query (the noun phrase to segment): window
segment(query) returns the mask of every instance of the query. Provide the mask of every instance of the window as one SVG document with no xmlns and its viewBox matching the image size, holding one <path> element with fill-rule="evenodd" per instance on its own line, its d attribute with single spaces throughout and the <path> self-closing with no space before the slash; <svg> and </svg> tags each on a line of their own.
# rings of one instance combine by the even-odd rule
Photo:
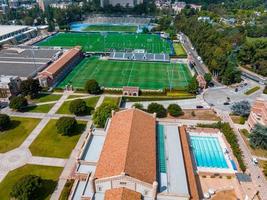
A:
<svg viewBox="0 0 267 200">
<path fill-rule="evenodd" d="M 148 191 L 146 190 L 144 190 L 144 195 L 148 195 Z"/>
<path fill-rule="evenodd" d="M 120 182 L 120 185 L 126 185 L 128 183 L 124 182 Z"/>
<path fill-rule="evenodd" d="M 98 191 L 102 191 L 102 187 L 100 186 L 98 186 Z"/>
</svg>

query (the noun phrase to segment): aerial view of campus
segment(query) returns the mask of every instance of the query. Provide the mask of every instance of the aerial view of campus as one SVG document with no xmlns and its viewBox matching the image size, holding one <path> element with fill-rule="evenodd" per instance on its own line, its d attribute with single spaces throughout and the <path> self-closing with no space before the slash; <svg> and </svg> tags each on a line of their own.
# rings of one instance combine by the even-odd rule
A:
<svg viewBox="0 0 267 200">
<path fill-rule="evenodd" d="M 210 200 L 267 200 L 267 2 L 262 0 L 32 0 L 0 0 L 0 200 Z"/>
</svg>

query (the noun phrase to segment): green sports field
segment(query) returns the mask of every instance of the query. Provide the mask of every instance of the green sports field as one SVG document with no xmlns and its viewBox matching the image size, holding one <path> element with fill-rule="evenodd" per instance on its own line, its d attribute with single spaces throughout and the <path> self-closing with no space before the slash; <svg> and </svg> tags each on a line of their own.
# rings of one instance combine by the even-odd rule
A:
<svg viewBox="0 0 267 200">
<path fill-rule="evenodd" d="M 122 33 L 121 33 L 60 33 L 46 39 L 36 45 L 43 46 L 54 46 L 65 47 L 82 46 L 83 51 L 90 52 L 109 52 L 113 50 L 120 51 L 139 49 L 145 49 L 149 53 L 163 53 L 172 54 L 172 44 L 166 40 L 159 37 L 159 35 L 151 34 Z"/>
<path fill-rule="evenodd" d="M 137 26 L 115 25 L 90 25 L 84 29 L 82 30 L 85 31 L 92 31 L 99 32 L 103 31 L 112 32 L 136 32 L 137 30 Z"/>
<path fill-rule="evenodd" d="M 121 61 L 101 60 L 96 57 L 86 58 L 77 66 L 74 69 L 58 86 L 59 87 L 64 88 L 68 84 L 72 84 L 76 88 L 84 88 L 85 82 L 90 79 L 96 79 L 100 84 L 102 86 L 110 88 L 120 88 L 124 86 L 137 86 L 143 89 L 162 89 L 171 87 L 178 89 L 185 89 L 189 82 L 191 78 L 191 75 L 189 70 L 185 64 L 161 63 L 126 61 Z"/>
</svg>

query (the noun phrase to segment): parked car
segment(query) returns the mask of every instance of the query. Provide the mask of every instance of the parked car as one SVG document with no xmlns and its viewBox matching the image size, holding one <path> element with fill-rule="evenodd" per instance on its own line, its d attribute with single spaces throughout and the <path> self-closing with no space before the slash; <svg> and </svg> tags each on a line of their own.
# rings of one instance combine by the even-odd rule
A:
<svg viewBox="0 0 267 200">
<path fill-rule="evenodd" d="M 197 105 L 196 108 L 198 109 L 200 109 L 205 108 L 201 105 Z"/>
<path fill-rule="evenodd" d="M 223 105 L 230 105 L 230 103 L 228 102 L 224 102 Z"/>
</svg>

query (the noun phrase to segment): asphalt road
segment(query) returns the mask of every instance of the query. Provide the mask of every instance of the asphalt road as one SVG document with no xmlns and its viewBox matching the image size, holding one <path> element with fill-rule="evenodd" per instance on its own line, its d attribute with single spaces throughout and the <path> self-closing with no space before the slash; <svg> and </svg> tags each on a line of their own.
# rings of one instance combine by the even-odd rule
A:
<svg viewBox="0 0 267 200">
<path fill-rule="evenodd" d="M 196 50 L 191 48 L 193 47 L 191 42 L 189 38 L 184 34 L 181 35 L 183 42 L 183 46 L 188 54 L 190 54 L 192 58 L 193 59 L 195 64 L 195 68 L 198 74 L 202 75 L 203 77 L 206 73 L 210 73 L 210 72 L 207 66 L 203 63 L 202 63 L 197 59 L 199 56 Z M 213 80 L 214 85 L 217 86 L 223 86 L 220 83 L 215 80 Z"/>
</svg>

